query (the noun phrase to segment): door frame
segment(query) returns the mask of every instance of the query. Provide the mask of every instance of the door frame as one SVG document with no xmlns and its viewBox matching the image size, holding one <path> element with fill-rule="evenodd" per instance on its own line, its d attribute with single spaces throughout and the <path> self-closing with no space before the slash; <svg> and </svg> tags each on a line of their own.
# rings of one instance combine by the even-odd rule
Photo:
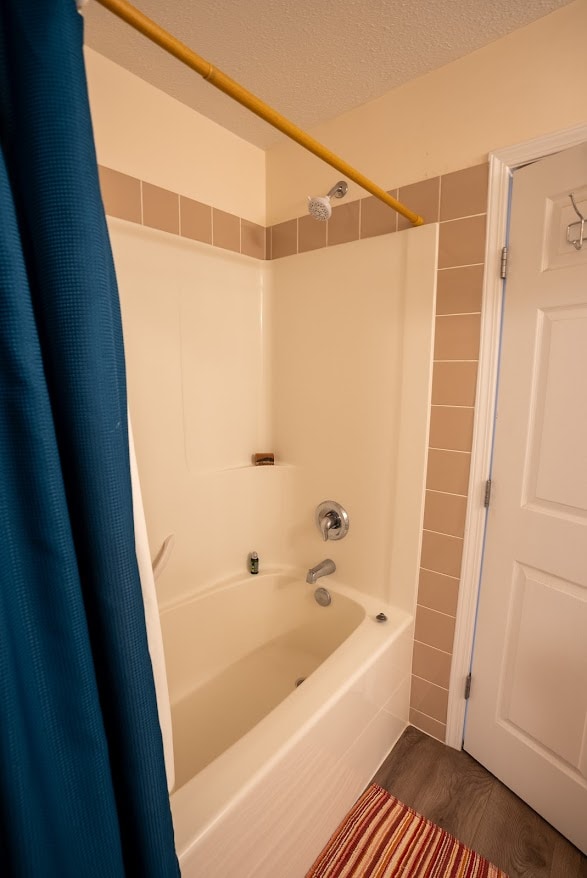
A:
<svg viewBox="0 0 587 878">
<path fill-rule="evenodd" d="M 461 572 L 449 690 L 446 736 L 446 744 L 460 750 L 463 742 L 466 705 L 464 694 L 466 681 L 471 666 L 485 536 L 487 510 L 484 505 L 485 485 L 490 471 L 496 398 L 501 328 L 503 281 L 501 277 L 501 251 L 507 240 L 510 184 L 513 171 L 523 165 L 546 157 L 562 150 L 587 142 L 587 123 L 533 139 L 489 154 L 489 175 L 485 269 L 481 315 L 480 344 L 472 451 Z"/>
</svg>

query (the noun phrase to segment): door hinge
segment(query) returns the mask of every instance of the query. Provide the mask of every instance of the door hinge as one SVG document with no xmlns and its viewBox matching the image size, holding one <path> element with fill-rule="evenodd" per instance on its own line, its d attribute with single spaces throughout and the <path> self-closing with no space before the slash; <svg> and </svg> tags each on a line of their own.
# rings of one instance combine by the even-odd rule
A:
<svg viewBox="0 0 587 878">
<path fill-rule="evenodd" d="M 506 279 L 507 275 L 509 250 L 507 246 L 504 246 L 501 251 L 500 266 L 500 279 Z"/>
<path fill-rule="evenodd" d="M 465 700 L 468 700 L 470 696 L 471 689 L 472 675 L 470 672 L 466 678 L 464 696 Z"/>
<path fill-rule="evenodd" d="M 484 508 L 488 508 L 490 504 L 491 493 L 492 487 L 492 482 L 491 478 L 488 478 L 485 483 L 484 500 Z"/>
</svg>

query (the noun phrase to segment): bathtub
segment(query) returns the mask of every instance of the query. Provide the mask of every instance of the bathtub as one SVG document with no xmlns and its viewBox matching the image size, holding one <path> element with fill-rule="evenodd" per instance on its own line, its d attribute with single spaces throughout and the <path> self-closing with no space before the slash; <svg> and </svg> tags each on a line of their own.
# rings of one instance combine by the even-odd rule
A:
<svg viewBox="0 0 587 878">
<path fill-rule="evenodd" d="M 314 599 L 315 586 L 306 584 L 301 571 L 277 571 L 224 583 L 161 611 L 172 714 L 176 783 L 171 799 L 177 849 L 183 878 L 301 878 L 407 725 L 413 627 L 409 614 L 363 595 L 328 576 L 317 582 L 332 594 L 332 604 L 323 608 Z M 378 622 L 374 617 L 383 611 L 388 621 Z"/>
</svg>

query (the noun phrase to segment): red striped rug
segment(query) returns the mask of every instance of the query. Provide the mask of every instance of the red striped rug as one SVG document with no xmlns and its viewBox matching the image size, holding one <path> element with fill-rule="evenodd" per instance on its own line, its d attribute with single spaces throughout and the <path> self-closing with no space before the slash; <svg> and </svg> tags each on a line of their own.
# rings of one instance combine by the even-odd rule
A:
<svg viewBox="0 0 587 878">
<path fill-rule="evenodd" d="M 447 832 L 423 817 L 376 785 L 371 785 L 357 802 L 334 834 L 305 878 L 404 878 L 507 878 L 505 873 L 466 847 Z"/>
</svg>

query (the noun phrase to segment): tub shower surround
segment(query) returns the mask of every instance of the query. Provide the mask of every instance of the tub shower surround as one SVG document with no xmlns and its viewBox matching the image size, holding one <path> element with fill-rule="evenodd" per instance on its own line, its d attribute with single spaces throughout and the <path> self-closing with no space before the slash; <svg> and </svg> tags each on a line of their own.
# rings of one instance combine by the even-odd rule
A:
<svg viewBox="0 0 587 878">
<path fill-rule="evenodd" d="M 423 501 L 438 229 L 436 225 L 283 260 L 273 265 L 117 219 L 109 220 L 120 288 L 128 367 L 129 401 L 136 427 L 138 461 L 143 473 L 146 517 L 153 546 L 174 532 L 177 543 L 158 588 L 171 694 L 177 780 L 173 811 L 183 872 L 223 876 L 281 874 L 290 862 L 306 868 L 407 724 L 414 609 Z M 327 608 L 317 606 L 305 573 L 329 556 L 336 561 L 341 581 L 357 593 L 339 591 Z M 316 522 L 317 504 L 327 496 L 342 500 L 352 522 L 349 539 L 324 543 Z M 305 568 L 294 582 L 279 578 L 270 591 L 260 588 L 270 564 Z M 222 580 L 243 572 L 251 549 L 259 551 L 260 572 L 231 589 Z M 381 649 L 401 636 L 401 677 L 393 664 L 380 666 Z M 277 464 L 265 468 L 251 465 L 251 449 L 276 447 Z M 316 382 L 316 374 L 329 378 L 339 352 L 344 350 L 344 381 Z M 304 716 L 295 718 L 283 704 L 306 705 Z M 342 292 L 363 291 L 337 310 Z M 325 689 L 314 688 L 327 666 L 331 669 Z M 324 712 L 341 699 L 343 705 L 329 720 Z M 238 850 L 226 847 L 226 839 L 240 838 Z M 243 874 L 240 862 L 249 848 L 251 857 Z M 291 789 L 303 813 L 292 812 Z M 301 819 L 284 834 L 287 817 Z M 331 589 L 331 574 L 318 581 Z M 373 620 L 383 610 L 389 622 Z"/>
<path fill-rule="evenodd" d="M 430 422 L 426 500 L 414 648 L 410 722 L 440 740 L 445 740 L 449 681 L 467 502 L 479 347 L 480 317 L 484 262 L 488 167 L 486 163 L 388 191 L 431 222 L 439 222 L 440 235 L 436 309 L 436 330 Z M 99 169 L 107 214 L 260 259 L 273 259 L 406 229 L 408 222 L 371 196 L 335 207 L 330 222 L 321 224 L 306 215 L 267 228 L 108 168 Z"/>
<path fill-rule="evenodd" d="M 171 797 L 177 849 L 184 878 L 206 875 L 300 878 L 310 866 L 327 838 L 351 806 L 407 724 L 413 627 L 412 616 L 338 583 L 332 576 L 321 580 L 332 594 L 332 604 L 321 608 L 314 599 L 314 587 L 304 581 L 305 571 L 289 571 L 219 584 L 192 599 L 164 609 L 161 625 L 169 648 L 168 671 L 174 728 L 177 786 Z M 199 717 L 202 738 L 200 754 L 195 754 L 193 735 Z M 209 710 L 218 714 L 208 728 Z M 375 617 L 383 611 L 387 619 L 379 623 Z M 245 610 L 250 624 L 242 625 Z"/>
</svg>

